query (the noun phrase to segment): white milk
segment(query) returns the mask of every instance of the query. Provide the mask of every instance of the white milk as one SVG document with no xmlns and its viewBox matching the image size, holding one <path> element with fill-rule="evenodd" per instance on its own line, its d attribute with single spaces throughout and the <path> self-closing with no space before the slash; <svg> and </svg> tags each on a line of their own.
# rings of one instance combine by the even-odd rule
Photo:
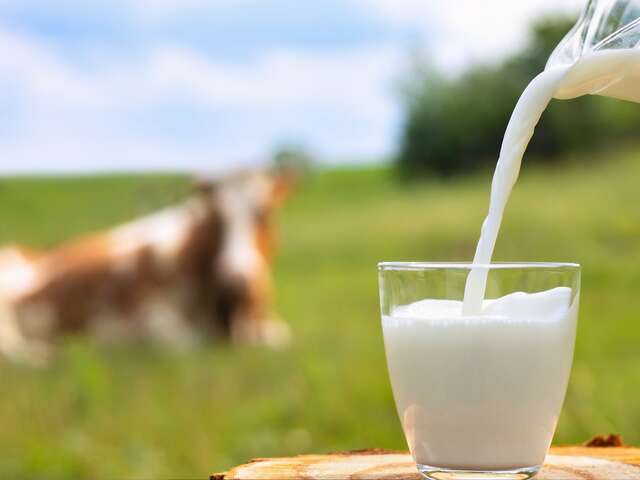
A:
<svg viewBox="0 0 640 480">
<path fill-rule="evenodd" d="M 473 263 L 484 266 L 490 263 L 505 207 L 518 176 L 523 155 L 541 115 L 552 98 L 569 99 L 588 94 L 596 94 L 640 102 L 640 90 L 637 83 L 640 79 L 640 51 L 627 49 L 625 50 L 604 50 L 581 57 L 576 64 L 549 68 L 533 79 L 521 96 L 513 112 L 505 133 L 491 188 L 491 194 L 488 214 L 483 224 Z M 480 310 L 485 293 L 488 269 L 479 267 L 473 269 L 468 276 L 464 299 L 464 314 L 469 315 L 476 315 Z"/>
<path fill-rule="evenodd" d="M 480 314 L 473 316 L 462 315 L 462 302 L 447 300 L 425 300 L 397 308 L 382 320 L 387 361 L 397 407 L 410 449 L 418 464 L 455 469 L 502 470 L 542 464 L 552 438 L 563 400 L 572 362 L 578 304 L 577 296 L 571 305 L 571 288 L 560 287 L 533 294 L 518 292 L 493 300 L 484 300 Z"/>
</svg>

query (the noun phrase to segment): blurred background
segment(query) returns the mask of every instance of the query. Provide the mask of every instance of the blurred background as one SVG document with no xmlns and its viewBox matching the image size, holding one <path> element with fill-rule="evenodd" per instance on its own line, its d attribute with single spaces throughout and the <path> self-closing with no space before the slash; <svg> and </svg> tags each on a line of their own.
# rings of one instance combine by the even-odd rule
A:
<svg viewBox="0 0 640 480">
<path fill-rule="evenodd" d="M 405 448 L 386 373 L 378 310 L 376 262 L 383 260 L 471 260 L 487 205 L 491 175 L 506 122 L 519 95 L 578 16 L 581 0 L 502 1 L 332 0 L 321 2 L 234 0 L 123 0 L 100 2 L 22 0 L 0 2 L 0 241 L 46 252 L 91 232 L 102 232 L 190 197 L 193 174 L 223 178 L 236 171 L 277 166 L 297 170 L 296 186 L 270 224 L 278 246 L 271 268 L 273 310 L 290 327 L 291 341 L 284 349 L 214 342 L 180 353 L 151 345 L 101 346 L 85 335 L 62 336 L 60 353 L 45 368 L 0 361 L 0 476 L 4 478 L 101 478 L 202 477 L 256 457 L 374 447 Z M 637 320 L 640 273 L 639 145 L 637 139 L 640 105 L 591 97 L 567 102 L 554 101 L 545 114 L 525 158 L 522 174 L 508 207 L 495 256 L 496 260 L 578 261 L 583 265 L 583 291 L 575 363 L 555 443 L 579 443 L 598 433 L 620 432 L 628 443 L 640 443 L 640 325 Z"/>
</svg>

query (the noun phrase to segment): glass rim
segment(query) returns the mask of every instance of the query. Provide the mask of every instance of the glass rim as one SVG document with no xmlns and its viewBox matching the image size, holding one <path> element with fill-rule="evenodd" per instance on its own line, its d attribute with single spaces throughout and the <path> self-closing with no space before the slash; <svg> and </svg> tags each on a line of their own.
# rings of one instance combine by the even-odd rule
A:
<svg viewBox="0 0 640 480">
<path fill-rule="evenodd" d="M 475 264 L 472 262 L 426 262 L 414 261 L 408 262 L 393 261 L 389 262 L 379 262 L 377 265 L 380 271 L 394 270 L 403 271 L 410 271 L 434 269 L 458 269 L 463 270 L 482 269 L 493 270 L 516 269 L 580 269 L 581 265 L 577 263 L 567 262 L 493 262 L 489 264 Z"/>
</svg>

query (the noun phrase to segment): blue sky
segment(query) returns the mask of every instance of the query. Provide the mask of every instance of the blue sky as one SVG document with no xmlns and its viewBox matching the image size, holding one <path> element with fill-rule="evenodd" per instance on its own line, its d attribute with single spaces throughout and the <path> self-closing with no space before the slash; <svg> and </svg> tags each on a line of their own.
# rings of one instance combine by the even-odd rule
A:
<svg viewBox="0 0 640 480">
<path fill-rule="evenodd" d="M 542 0 L 531 2 L 458 0 L 324 0 L 320 3 L 289 0 L 121 0 L 102 1 L 0 0 L 0 172 L 43 172 L 147 169 L 217 171 L 264 162 L 278 144 L 301 144 L 328 163 L 381 161 L 393 154 L 403 120 L 397 85 L 407 69 L 411 50 L 420 49 L 428 53 L 439 67 L 455 73 L 471 62 L 499 57 L 524 42 L 528 22 L 548 10 L 577 11 L 582 0 Z"/>
</svg>

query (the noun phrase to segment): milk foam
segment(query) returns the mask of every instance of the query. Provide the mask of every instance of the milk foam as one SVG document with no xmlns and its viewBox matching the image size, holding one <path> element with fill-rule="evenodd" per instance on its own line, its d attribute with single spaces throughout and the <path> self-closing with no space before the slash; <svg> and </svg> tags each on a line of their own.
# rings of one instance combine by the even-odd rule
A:
<svg viewBox="0 0 640 480">
<path fill-rule="evenodd" d="M 523 154 L 534 132 L 535 127 L 548 104 L 552 98 L 569 99 L 589 94 L 595 94 L 633 101 L 640 102 L 640 90 L 637 86 L 640 78 L 640 51 L 628 50 L 607 50 L 595 52 L 582 57 L 575 64 L 551 67 L 534 78 L 524 91 L 517 103 L 510 119 L 505 133 L 492 183 L 488 215 L 483 223 L 473 262 L 476 266 L 469 274 L 465 291 L 463 311 L 465 315 L 475 315 L 481 310 L 485 293 L 488 269 L 481 266 L 490 264 L 498 233 L 507 201 L 519 174 Z"/>
<path fill-rule="evenodd" d="M 500 298 L 483 300 L 481 312 L 474 316 L 463 315 L 461 301 L 429 299 L 398 307 L 382 320 L 387 360 L 397 408 L 410 449 L 418 464 L 457 469 L 501 470 L 541 464 L 551 442 L 566 390 L 573 356 L 578 300 L 567 287 L 559 287 L 544 292 L 532 293 L 515 292 Z"/>
<path fill-rule="evenodd" d="M 558 287 L 547 291 L 533 293 L 515 292 L 497 299 L 484 299 L 480 314 L 473 316 L 463 315 L 463 305 L 461 301 L 451 300 L 427 299 L 407 305 L 396 307 L 388 318 L 393 321 L 410 320 L 404 323 L 419 322 L 426 322 L 455 323 L 466 322 L 470 324 L 493 322 L 503 323 L 524 322 L 555 322 L 565 317 L 571 300 L 571 289 L 567 287 Z"/>
</svg>

